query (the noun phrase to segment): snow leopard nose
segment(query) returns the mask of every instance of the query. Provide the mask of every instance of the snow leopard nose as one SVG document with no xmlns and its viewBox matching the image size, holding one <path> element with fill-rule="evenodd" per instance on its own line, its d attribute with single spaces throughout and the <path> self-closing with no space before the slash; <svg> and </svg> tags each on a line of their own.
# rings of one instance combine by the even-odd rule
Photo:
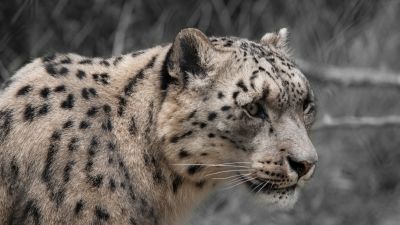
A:
<svg viewBox="0 0 400 225">
<path fill-rule="evenodd" d="M 313 174 L 316 162 L 317 161 L 304 161 L 298 160 L 293 157 L 287 156 L 287 158 L 286 159 L 291 170 L 295 171 L 298 175 L 299 178 L 303 177 L 306 179 L 307 179 L 311 178 L 312 174 Z"/>
</svg>

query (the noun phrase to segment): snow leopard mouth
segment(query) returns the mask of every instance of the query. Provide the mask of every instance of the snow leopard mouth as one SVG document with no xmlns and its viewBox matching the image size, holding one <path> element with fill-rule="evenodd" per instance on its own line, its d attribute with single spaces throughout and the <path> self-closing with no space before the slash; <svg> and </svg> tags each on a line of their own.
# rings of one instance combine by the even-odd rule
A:
<svg viewBox="0 0 400 225">
<path fill-rule="evenodd" d="M 252 193 L 256 194 L 260 193 L 267 194 L 290 194 L 294 192 L 297 187 L 297 184 L 285 187 L 280 187 L 276 184 L 272 183 L 271 181 L 265 180 L 258 178 L 254 179 L 250 179 L 244 176 L 240 175 L 240 176 L 244 183 L 250 191 Z"/>
</svg>

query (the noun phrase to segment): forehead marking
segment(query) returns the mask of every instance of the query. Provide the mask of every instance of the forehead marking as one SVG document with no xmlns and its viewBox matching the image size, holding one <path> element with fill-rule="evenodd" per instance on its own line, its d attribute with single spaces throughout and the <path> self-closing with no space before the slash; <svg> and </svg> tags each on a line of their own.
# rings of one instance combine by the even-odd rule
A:
<svg viewBox="0 0 400 225">
<path fill-rule="evenodd" d="M 241 79 L 235 84 L 245 92 L 248 92 L 248 88 L 247 87 L 244 83 L 242 79 Z"/>
<path fill-rule="evenodd" d="M 210 40 L 215 46 L 228 47 L 236 47 L 240 49 L 233 51 L 233 56 L 237 63 L 244 62 L 249 58 L 256 65 L 258 69 L 253 71 L 248 81 L 251 88 L 255 91 L 259 84 L 262 88 L 268 88 L 272 98 L 276 99 L 281 108 L 285 105 L 300 102 L 307 92 L 309 92 L 306 78 L 301 75 L 303 74 L 294 72 L 295 67 L 294 62 L 282 55 L 280 55 L 278 51 L 251 41 L 240 39 L 233 37 L 228 38 L 224 37 L 214 37 Z M 248 88 L 243 80 L 239 80 L 236 85 L 242 92 L 248 92 Z M 270 82 L 258 82 L 265 75 L 270 78 Z M 234 91 L 232 96 L 236 104 L 239 91 Z M 269 64 L 268 67 L 260 64 L 263 59 Z M 240 69 L 243 65 L 239 65 Z M 273 92 L 277 93 L 271 95 Z M 262 87 L 268 85 L 268 87 Z"/>
</svg>

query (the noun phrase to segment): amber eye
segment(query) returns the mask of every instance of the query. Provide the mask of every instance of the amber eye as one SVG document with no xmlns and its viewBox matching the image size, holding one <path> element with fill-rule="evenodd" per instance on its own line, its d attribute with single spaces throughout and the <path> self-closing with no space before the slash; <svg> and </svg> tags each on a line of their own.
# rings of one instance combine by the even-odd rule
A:
<svg viewBox="0 0 400 225">
<path fill-rule="evenodd" d="M 266 119 L 267 117 L 267 115 L 265 111 L 261 105 L 257 103 L 250 103 L 246 105 L 244 107 L 249 116 L 253 117 L 257 117 L 262 119 Z"/>
</svg>

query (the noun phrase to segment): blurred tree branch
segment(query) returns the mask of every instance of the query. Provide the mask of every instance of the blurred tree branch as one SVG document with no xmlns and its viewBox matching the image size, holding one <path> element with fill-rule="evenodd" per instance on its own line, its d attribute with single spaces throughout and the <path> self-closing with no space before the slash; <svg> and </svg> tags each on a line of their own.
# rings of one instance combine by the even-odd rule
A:
<svg viewBox="0 0 400 225">
<path fill-rule="evenodd" d="M 400 125 L 400 116 L 394 115 L 390 116 L 378 117 L 356 117 L 352 116 L 338 117 L 333 117 L 327 114 L 326 113 L 321 120 L 317 121 L 317 123 L 313 126 L 313 130 L 317 130 L 333 128 L 341 127 L 344 128 L 348 127 L 349 128 L 355 128 L 369 126 L 374 127 L 378 127 L 388 125 Z"/>
<path fill-rule="evenodd" d="M 301 60 L 296 60 L 302 70 L 309 79 L 327 83 L 334 83 L 345 86 L 368 86 L 391 87 L 400 88 L 400 74 L 398 74 L 387 72 L 383 72 L 371 69 L 346 67 L 347 68 L 315 64 Z M 329 114 L 325 114 L 322 119 L 317 122 L 313 128 L 313 130 L 317 130 L 335 128 L 356 128 L 368 126 L 373 127 L 379 127 L 387 125 L 400 125 L 400 115 L 394 115 L 378 117 L 357 117 L 353 116 L 333 117 Z"/>
<path fill-rule="evenodd" d="M 118 55 L 122 53 L 124 49 L 125 39 L 126 34 L 129 27 L 132 22 L 134 15 L 132 12 L 134 5 L 133 1 L 129 1 L 125 2 L 121 10 L 121 14 L 120 15 L 119 20 L 116 31 L 115 30 L 115 35 L 113 43 L 113 47 L 112 54 L 114 55 Z"/>
<path fill-rule="evenodd" d="M 303 71 L 308 78 L 319 81 L 326 82 L 335 83 L 346 86 L 363 86 L 367 85 L 391 87 L 400 87 L 400 74 L 398 74 L 387 72 L 383 72 L 371 69 L 361 68 L 355 68 L 347 67 L 347 68 L 316 64 L 300 60 L 296 60 L 299 66 Z"/>
</svg>

